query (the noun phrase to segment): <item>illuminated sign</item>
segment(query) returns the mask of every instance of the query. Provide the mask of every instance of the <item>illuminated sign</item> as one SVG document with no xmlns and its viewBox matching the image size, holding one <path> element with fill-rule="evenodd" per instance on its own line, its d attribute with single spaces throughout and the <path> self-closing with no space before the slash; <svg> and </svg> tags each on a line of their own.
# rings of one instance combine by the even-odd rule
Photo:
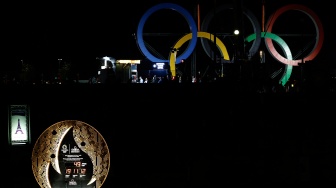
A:
<svg viewBox="0 0 336 188">
<path fill-rule="evenodd" d="M 29 144 L 31 139 L 30 136 L 30 121 L 29 106 L 27 105 L 10 105 L 9 108 L 9 114 L 8 112 L 9 117 L 8 126 L 9 144 L 12 145 L 20 145 Z"/>
<path fill-rule="evenodd" d="M 58 158 L 59 168 L 61 175 L 54 170 L 49 169 L 49 179 L 51 187 L 66 187 L 68 186 L 75 187 L 97 188 L 95 183 L 90 183 L 91 177 L 93 177 L 93 165 L 91 161 L 90 156 L 88 155 L 79 148 L 73 138 L 73 134 L 66 134 L 63 138 L 60 150 L 58 154 Z"/>
<path fill-rule="evenodd" d="M 124 64 L 140 64 L 140 60 L 117 60 L 117 63 Z"/>
<path fill-rule="evenodd" d="M 155 66 L 157 69 L 164 69 L 164 67 L 165 63 L 156 63 Z"/>
<path fill-rule="evenodd" d="M 101 134 L 94 128 L 84 122 L 73 120 L 67 120 L 56 123 L 45 130 L 40 136 L 36 142 L 32 152 L 32 168 L 35 178 L 40 186 L 42 188 L 66 187 L 77 188 L 100 188 L 103 184 L 108 174 L 110 163 L 110 154 L 107 144 Z"/>
</svg>

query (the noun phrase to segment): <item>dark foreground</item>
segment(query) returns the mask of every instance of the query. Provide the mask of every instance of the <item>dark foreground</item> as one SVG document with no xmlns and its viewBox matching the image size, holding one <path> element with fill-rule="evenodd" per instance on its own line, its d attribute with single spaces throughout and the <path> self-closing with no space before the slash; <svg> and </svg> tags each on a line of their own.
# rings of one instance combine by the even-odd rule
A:
<svg viewBox="0 0 336 188">
<path fill-rule="evenodd" d="M 221 187 L 235 185 L 267 185 L 272 186 L 293 184 L 300 185 L 318 185 L 330 183 L 335 185 L 336 169 L 336 139 L 334 135 L 336 98 L 334 93 L 326 90 L 299 92 L 255 92 L 232 85 L 211 84 L 165 85 L 122 84 L 118 85 L 18 86 L 2 86 L 1 115 L 3 149 L 6 148 L 2 155 L 4 180 L 8 186 L 14 188 L 39 187 L 31 170 L 31 153 L 35 142 L 43 131 L 55 123 L 64 120 L 79 120 L 87 123 L 96 128 L 105 139 L 109 147 L 111 159 L 109 174 L 102 187 L 111 188 L 138 187 Z M 31 144 L 27 146 L 8 146 L 8 106 L 12 104 L 29 104 L 31 113 Z"/>
</svg>

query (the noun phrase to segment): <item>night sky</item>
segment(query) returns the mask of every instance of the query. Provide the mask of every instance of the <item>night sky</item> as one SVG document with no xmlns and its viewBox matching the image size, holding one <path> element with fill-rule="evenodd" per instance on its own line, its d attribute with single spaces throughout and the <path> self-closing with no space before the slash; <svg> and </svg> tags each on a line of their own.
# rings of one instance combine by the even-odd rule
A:
<svg viewBox="0 0 336 188">
<path fill-rule="evenodd" d="M 71 3 L 53 2 L 35 3 L 30 2 L 16 3 L 11 3 L 2 9 L 6 9 L 2 24 L 4 33 L 1 44 L 3 48 L 2 62 L 5 70 L 17 70 L 22 62 L 31 64 L 42 69 L 42 71 L 57 67 L 59 58 L 71 63 L 77 68 L 82 69 L 91 68 L 96 62 L 97 57 L 109 56 L 118 59 L 145 59 L 133 34 L 137 33 L 137 27 L 141 18 L 146 11 L 157 4 L 166 2 L 178 4 L 195 15 L 197 2 L 199 3 L 201 20 L 217 5 L 234 3 L 243 5 L 255 14 L 261 23 L 262 0 L 236 1 L 232 0 L 226 1 L 207 1 L 203 0 L 173 1 L 151 0 L 143 3 L 123 1 L 103 3 L 89 2 Z M 332 66 L 336 63 L 332 53 L 335 49 L 332 36 L 334 29 L 329 23 L 331 14 L 329 6 L 316 0 L 308 2 L 302 0 L 270 1 L 265 0 L 265 17 L 266 21 L 275 10 L 290 3 L 296 3 L 304 5 L 313 10 L 319 17 L 323 25 L 325 34 L 325 41 L 317 60 Z M 144 31 L 150 33 L 190 33 L 187 23 L 173 10 L 161 10 L 149 18 Z M 179 40 L 179 36 L 167 38 L 151 36 L 147 36 L 146 41 L 165 58 L 168 57 L 170 47 Z M 274 32 L 284 32 L 289 33 L 303 30 L 305 23 L 310 28 L 312 24 L 307 15 L 304 22 L 301 18 L 296 18 L 279 21 Z M 220 20 L 217 28 L 231 31 L 233 17 L 229 16 Z M 200 41 L 196 47 L 200 61 L 210 61 L 203 51 Z M 294 38 L 291 45 L 291 39 L 285 39 L 292 49 L 298 46 Z M 228 43 L 227 39 L 222 39 L 229 49 L 232 45 Z M 303 27 L 299 26 L 302 22 Z"/>
<path fill-rule="evenodd" d="M 113 88 L 96 85 L 82 87 L 64 84 L 64 90 L 57 87 L 43 87 L 31 90 L 13 87 L 5 91 L 1 108 L 1 121 L 5 124 L 1 143 L 7 144 L 7 104 L 31 104 L 32 143 L 34 143 L 42 132 L 53 123 L 68 119 L 77 119 L 88 123 L 97 128 L 107 140 L 111 151 L 112 162 L 109 176 L 104 186 L 109 187 L 146 187 L 146 185 L 164 185 L 172 187 L 179 185 L 212 186 L 235 184 L 246 185 L 252 183 L 275 185 L 283 183 L 308 184 L 335 183 L 335 159 L 334 114 L 332 110 L 336 103 L 334 95 L 295 93 L 282 93 L 250 95 L 247 91 L 250 87 L 237 87 L 230 84 L 226 87 L 202 84 L 171 84 L 169 88 L 165 85 L 129 84 L 117 85 Z M 84 69 L 89 70 L 97 64 L 97 58 L 108 56 L 118 59 L 145 59 L 137 44 L 133 35 L 143 14 L 152 7 L 163 2 L 175 3 L 194 13 L 198 1 L 201 8 L 201 20 L 214 8 L 214 4 L 241 3 L 241 1 L 192 0 L 178 1 L 147 0 L 144 4 L 140 1 L 114 1 L 101 3 L 90 1 L 74 3 L 54 2 L 9 2 L 6 6 L 2 6 L 2 50 L 0 75 L 22 70 L 22 63 L 31 64 L 43 73 L 56 73 L 50 70 L 57 70 L 59 58 L 73 64 L 75 69 Z M 314 61 L 325 71 L 336 70 L 334 38 L 335 28 L 332 21 L 333 15 L 332 6 L 317 0 L 266 0 L 266 22 L 274 11 L 290 3 L 297 3 L 307 6 L 318 15 L 323 25 L 325 38 L 321 51 Z M 31 146 L 23 150 L 11 147 L 7 147 L 10 152 L 7 162 L 13 164 L 20 160 L 20 173 L 24 174 L 18 182 L 18 168 L 9 168 L 4 179 L 11 183 L 13 188 L 37 184 L 31 172 Z M 183 33 L 190 32 L 185 20 L 173 19 L 182 17 L 169 10 L 162 10 L 149 19 L 145 29 L 145 33 Z M 308 18 L 297 14 L 289 14 L 272 28 L 278 34 L 300 33 L 308 36 L 314 29 Z M 146 35 L 146 41 L 164 57 L 180 36 L 160 37 Z M 307 44 L 303 37 L 293 38 L 282 35 L 283 39 L 288 43 L 294 56 Z M 242 0 L 243 4 L 261 21 L 261 10 L 262 0 Z M 229 12 L 215 28 L 221 33 L 231 32 L 234 23 Z M 198 68 L 205 68 L 211 62 L 202 49 L 201 43 L 197 43 Z M 231 56 L 232 41 L 230 37 L 222 38 Z M 270 55 L 266 54 L 267 63 L 277 64 Z M 246 24 L 246 32 L 250 29 L 250 25 Z"/>
</svg>

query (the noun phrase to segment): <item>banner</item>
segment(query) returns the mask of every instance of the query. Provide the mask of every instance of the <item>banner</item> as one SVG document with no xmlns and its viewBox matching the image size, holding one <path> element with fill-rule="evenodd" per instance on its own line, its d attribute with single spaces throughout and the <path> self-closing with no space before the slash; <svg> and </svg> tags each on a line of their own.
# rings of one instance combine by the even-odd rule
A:
<svg viewBox="0 0 336 188">
<path fill-rule="evenodd" d="M 8 130 L 9 140 L 9 144 L 12 145 L 21 145 L 30 144 L 31 139 L 30 136 L 30 119 L 29 106 L 27 105 L 10 105 L 9 108 L 9 118 L 8 125 L 9 129 Z"/>
</svg>

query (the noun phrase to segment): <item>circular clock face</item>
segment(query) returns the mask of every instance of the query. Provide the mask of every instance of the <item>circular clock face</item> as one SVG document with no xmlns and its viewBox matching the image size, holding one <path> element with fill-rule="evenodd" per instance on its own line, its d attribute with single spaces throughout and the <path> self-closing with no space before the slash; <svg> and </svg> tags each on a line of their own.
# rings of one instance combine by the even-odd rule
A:
<svg viewBox="0 0 336 188">
<path fill-rule="evenodd" d="M 107 177 L 110 165 L 110 154 L 107 144 L 101 134 L 93 127 L 83 122 L 75 120 L 66 120 L 54 124 L 45 130 L 39 137 L 34 146 L 32 154 L 32 169 L 36 180 L 41 187 L 46 188 L 67 187 L 96 188 L 100 188 Z"/>
</svg>

